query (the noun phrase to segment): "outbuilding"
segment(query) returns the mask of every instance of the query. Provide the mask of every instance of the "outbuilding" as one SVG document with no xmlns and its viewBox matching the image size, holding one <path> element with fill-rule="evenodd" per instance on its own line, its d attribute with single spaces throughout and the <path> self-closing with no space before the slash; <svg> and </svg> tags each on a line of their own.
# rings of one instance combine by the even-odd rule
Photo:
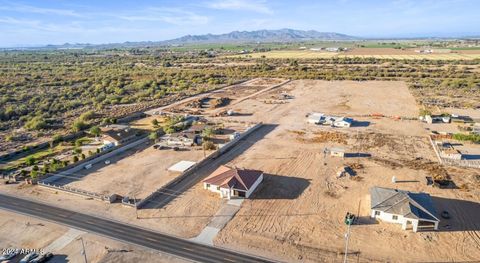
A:
<svg viewBox="0 0 480 263">
<path fill-rule="evenodd" d="M 324 114 L 320 113 L 310 113 L 307 118 L 307 122 L 313 124 L 319 124 L 323 123 L 324 119 Z"/>
<path fill-rule="evenodd" d="M 345 155 L 345 150 L 342 148 L 331 148 L 330 151 L 330 155 L 333 156 L 338 157 L 342 157 L 342 159 Z"/>
<path fill-rule="evenodd" d="M 374 187 L 370 189 L 371 205 L 371 217 L 390 223 L 401 224 L 404 230 L 412 229 L 414 233 L 421 230 L 438 230 L 440 220 L 437 218 L 431 197 L 426 193 L 416 193 L 395 189 L 379 187 Z"/>
</svg>

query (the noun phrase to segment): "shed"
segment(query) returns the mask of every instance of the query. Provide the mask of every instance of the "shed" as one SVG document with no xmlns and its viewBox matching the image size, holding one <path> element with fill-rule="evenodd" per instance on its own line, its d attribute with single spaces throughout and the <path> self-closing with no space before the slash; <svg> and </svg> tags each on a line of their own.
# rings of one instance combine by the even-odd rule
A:
<svg viewBox="0 0 480 263">
<path fill-rule="evenodd" d="M 330 155 L 333 156 L 338 157 L 342 157 L 342 159 L 345 155 L 345 150 L 342 148 L 331 148 L 330 151 Z"/>
<path fill-rule="evenodd" d="M 322 123 L 322 119 L 324 118 L 324 114 L 322 113 L 310 113 L 307 118 L 307 122 L 313 124 L 318 124 Z"/>
<path fill-rule="evenodd" d="M 179 162 L 168 168 L 168 171 L 177 172 L 183 172 L 187 170 L 192 167 L 192 166 L 196 164 L 196 162 L 190 161 L 185 161 L 183 160 Z"/>
</svg>

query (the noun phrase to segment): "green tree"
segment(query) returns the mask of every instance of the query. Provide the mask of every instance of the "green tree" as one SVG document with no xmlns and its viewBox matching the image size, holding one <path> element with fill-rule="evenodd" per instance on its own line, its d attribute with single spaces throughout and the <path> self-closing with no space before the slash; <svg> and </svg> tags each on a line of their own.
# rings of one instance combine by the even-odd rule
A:
<svg viewBox="0 0 480 263">
<path fill-rule="evenodd" d="M 205 140 L 210 140 L 213 135 L 214 135 L 214 130 L 212 129 L 214 128 L 209 127 L 205 128 L 202 132 L 202 138 Z"/>
<path fill-rule="evenodd" d="M 158 133 L 156 132 L 151 132 L 149 135 L 149 139 L 150 139 L 154 142 L 156 142 L 158 138 Z"/>
<path fill-rule="evenodd" d="M 100 136 L 101 132 L 100 128 L 97 126 L 93 126 L 90 128 L 90 132 L 89 130 L 90 134 L 91 134 L 96 137 Z"/>
<path fill-rule="evenodd" d="M 159 123 L 157 119 L 153 119 L 151 123 L 152 123 L 153 127 L 157 128 L 159 125 Z"/>
<path fill-rule="evenodd" d="M 36 160 L 33 156 L 28 156 L 25 160 L 25 164 L 29 166 L 33 165 L 35 164 Z"/>
</svg>

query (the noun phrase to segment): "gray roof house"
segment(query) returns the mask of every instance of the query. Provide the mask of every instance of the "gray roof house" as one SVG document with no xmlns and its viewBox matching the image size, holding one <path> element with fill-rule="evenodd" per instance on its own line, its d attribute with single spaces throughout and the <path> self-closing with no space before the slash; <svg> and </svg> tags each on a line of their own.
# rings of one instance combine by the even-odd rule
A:
<svg viewBox="0 0 480 263">
<path fill-rule="evenodd" d="M 374 187 L 370 189 L 371 201 L 371 217 L 387 222 L 401 224 L 403 230 L 412 229 L 415 233 L 419 230 L 437 230 L 440 220 L 437 218 L 435 209 L 430 195 L 426 193 L 415 193 L 407 191 L 395 189 L 378 187 Z"/>
</svg>

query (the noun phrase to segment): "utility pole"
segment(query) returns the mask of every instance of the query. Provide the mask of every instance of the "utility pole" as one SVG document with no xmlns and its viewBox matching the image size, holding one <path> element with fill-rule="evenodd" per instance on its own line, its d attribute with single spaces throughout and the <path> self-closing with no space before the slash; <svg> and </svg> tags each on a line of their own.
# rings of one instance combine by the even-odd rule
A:
<svg viewBox="0 0 480 263">
<path fill-rule="evenodd" d="M 87 263 L 88 263 L 87 260 L 87 258 L 85 248 L 84 242 L 82 237 L 77 238 L 81 241 L 82 247 L 82 251 L 81 253 L 84 257 L 84 262 Z"/>
<path fill-rule="evenodd" d="M 351 225 L 349 224 L 348 223 L 347 229 L 347 233 L 345 234 L 346 242 L 344 256 L 344 263 L 347 263 L 348 247 L 349 244 L 350 230 Z"/>
</svg>

